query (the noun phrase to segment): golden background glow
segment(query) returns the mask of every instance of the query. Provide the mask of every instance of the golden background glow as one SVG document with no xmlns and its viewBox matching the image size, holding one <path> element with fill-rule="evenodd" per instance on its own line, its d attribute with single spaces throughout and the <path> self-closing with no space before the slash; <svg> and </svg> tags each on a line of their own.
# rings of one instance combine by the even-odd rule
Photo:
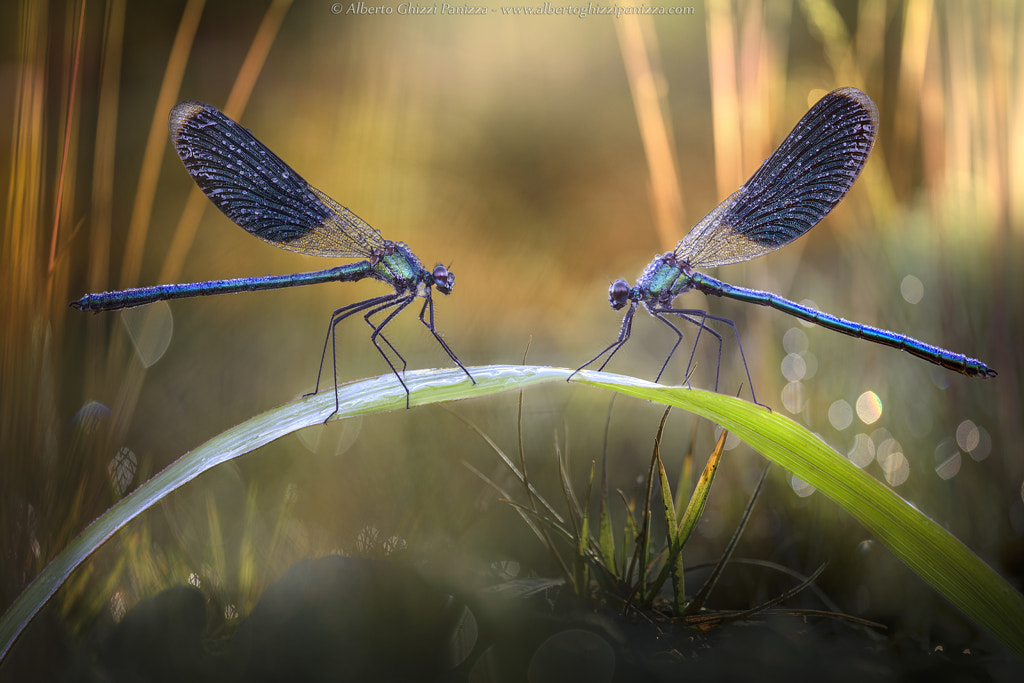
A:
<svg viewBox="0 0 1024 683">
<path fill-rule="evenodd" d="M 768 257 L 713 272 L 729 283 L 772 291 L 855 321 L 886 327 L 980 359 L 1000 371 L 996 380 L 968 379 L 895 351 L 797 323 L 783 314 L 690 293 L 680 302 L 736 321 L 759 400 L 801 421 L 942 523 L 1011 580 L 1022 576 L 1024 521 L 1020 359 L 1022 328 L 1020 261 L 1024 223 L 1024 90 L 1021 11 L 1012 3 L 751 2 L 695 4 L 693 14 L 649 18 L 541 16 L 422 16 L 333 14 L 327 2 L 125 3 L 78 4 L 4 4 L 2 137 L 4 202 L 1 529 L 4 551 L 0 604 L 7 605 L 49 558 L 114 500 L 109 470 L 135 459 L 135 484 L 223 429 L 311 390 L 328 316 L 337 307 L 386 292 L 378 281 L 171 302 L 166 352 L 147 368 L 127 332 L 139 319 L 117 313 L 89 315 L 67 308 L 80 295 L 123 287 L 316 270 L 335 263 L 271 248 L 230 223 L 195 188 L 167 140 L 166 114 L 179 99 L 200 99 L 228 112 L 308 180 L 392 239 L 406 242 L 428 268 L 443 261 L 457 276 L 453 294 L 435 297 L 438 329 L 467 366 L 527 361 L 576 368 L 614 339 L 622 316 L 607 307 L 608 282 L 635 276 L 753 173 L 814 101 L 834 87 L 857 86 L 879 105 L 881 131 L 863 175 L 840 206 L 807 236 Z M 106 545 L 58 596 L 62 619 L 146 595 L 191 578 L 245 615 L 266 585 L 302 556 L 365 551 L 373 534 L 464 571 L 511 558 L 528 571 L 551 573 L 550 559 L 516 518 L 462 462 L 499 478 L 502 469 L 484 443 L 443 408 L 434 407 L 365 418 L 284 440 L 199 478 Z M 807 571 L 826 559 L 833 563 L 820 584 L 849 611 L 927 631 L 904 606 L 937 599 L 836 508 L 776 470 L 743 541 L 743 553 Z M 579 387 L 548 387 L 525 396 L 525 447 L 535 478 L 557 492 L 553 440 L 568 454 L 578 481 L 602 453 L 608 397 Z M 761 468 L 761 457 L 741 446 L 729 452 L 688 563 L 718 556 Z M 646 470 L 660 409 L 619 400 L 611 418 L 608 448 L 612 485 L 631 493 Z M 638 313 L 633 338 L 608 369 L 653 379 L 673 339 L 661 325 Z M 516 448 L 515 395 L 451 406 L 511 452 Z M 340 327 L 339 374 L 344 381 L 386 373 L 361 321 Z M 445 366 L 449 361 L 410 312 L 387 335 L 413 368 Z M 665 463 L 676 468 L 696 427 L 700 454 L 711 448 L 714 427 L 676 413 L 670 422 Z M 721 391 L 750 397 L 734 340 L 726 329 Z M 715 349 L 701 345 L 693 383 L 709 387 Z M 687 354 L 682 348 L 665 381 L 681 382 Z M 96 419 L 97 432 L 82 440 L 82 419 Z"/>
</svg>

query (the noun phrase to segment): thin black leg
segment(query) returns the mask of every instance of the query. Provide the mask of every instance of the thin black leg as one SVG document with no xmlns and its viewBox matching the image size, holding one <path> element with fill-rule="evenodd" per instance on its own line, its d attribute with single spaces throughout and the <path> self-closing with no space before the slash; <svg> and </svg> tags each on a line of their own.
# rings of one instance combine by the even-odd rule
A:
<svg viewBox="0 0 1024 683">
<path fill-rule="evenodd" d="M 664 362 L 654 382 L 659 382 L 661 377 L 683 338 L 682 332 L 670 321 L 661 314 L 665 312 L 676 315 L 697 327 L 698 331 L 694 341 L 684 377 L 684 381 L 688 383 L 692 372 L 694 357 L 701 333 L 706 330 L 718 339 L 719 353 L 718 367 L 716 374 L 715 391 L 718 387 L 718 368 L 720 370 L 722 346 L 722 336 L 714 330 L 703 323 L 706 314 L 701 316 L 701 320 L 697 320 L 687 312 L 656 309 L 652 312 L 652 316 L 667 325 L 677 335 L 677 339 Z M 693 311 L 694 314 L 704 314 L 704 311 Z"/>
<path fill-rule="evenodd" d="M 371 334 L 371 341 L 375 333 L 383 342 L 402 363 L 401 374 L 404 374 L 407 368 L 407 362 L 396 348 L 386 337 L 382 332 L 378 332 L 378 328 L 383 326 L 394 315 L 389 315 L 385 322 L 379 326 L 370 320 L 371 316 L 384 311 L 391 305 L 399 305 L 396 303 L 386 306 L 381 306 L 372 311 L 368 312 L 364 317 L 364 319 L 373 331 Z M 406 306 L 402 306 L 399 310 Z"/>
<path fill-rule="evenodd" d="M 415 294 L 407 294 L 392 302 L 388 302 L 366 313 L 364 319 L 374 330 L 370 337 L 371 341 L 390 367 L 406 393 L 407 410 L 410 406 L 410 393 L 402 375 L 377 341 L 377 337 L 382 335 L 383 329 L 403 310 L 415 299 Z M 378 326 L 369 321 L 372 316 L 392 307 L 393 309 Z M 388 345 L 401 361 L 403 366 L 403 373 L 407 364 L 404 358 L 388 342 Z"/>
<path fill-rule="evenodd" d="M 447 354 L 465 373 L 470 378 L 472 383 L 476 384 L 475 380 L 469 372 L 443 339 L 436 331 L 434 323 L 434 308 L 430 289 L 426 295 L 424 304 L 420 311 L 419 318 L 421 322 L 427 327 Z M 429 309 L 429 322 L 424 319 L 424 313 Z"/>
<path fill-rule="evenodd" d="M 318 371 L 317 379 L 314 391 L 310 395 L 318 393 L 328 344 L 329 342 L 332 349 L 333 369 L 336 405 L 334 410 L 325 422 L 338 412 L 340 405 L 337 390 L 336 326 L 343 320 L 352 315 L 394 300 L 399 296 L 393 293 L 354 303 L 338 309 L 333 313 L 329 321 L 327 332 Z"/>
<path fill-rule="evenodd" d="M 571 380 L 573 376 L 583 369 L 600 359 L 604 354 L 609 353 L 608 356 L 599 368 L 599 371 L 605 369 L 604 368 L 615 354 L 628 340 L 631 334 L 631 327 L 634 314 L 637 306 L 637 302 L 631 302 L 630 307 L 625 315 L 621 324 L 619 336 L 615 341 L 590 360 L 579 367 L 567 378 L 567 381 Z"/>
<path fill-rule="evenodd" d="M 701 333 L 706 329 L 716 338 L 718 345 L 718 350 L 716 368 L 716 377 L 714 387 L 714 391 L 718 391 L 724 339 L 721 334 L 705 324 L 708 315 L 706 311 L 701 311 L 702 315 L 699 324 L 698 330 L 686 369 L 686 375 L 688 379 L 694 368 L 694 362 L 696 351 Z M 697 325 L 698 321 L 686 315 L 686 317 L 691 323 Z"/>
<path fill-rule="evenodd" d="M 728 325 L 733 330 L 750 387 L 753 402 L 758 405 L 764 405 L 757 402 L 750 373 L 736 325 L 732 320 L 710 314 L 705 311 L 697 309 L 684 309 L 656 308 L 653 312 L 657 318 L 659 314 L 668 314 L 675 315 L 689 321 L 700 329 L 705 329 L 714 334 L 719 341 L 719 370 L 716 370 L 716 379 L 715 388 L 717 392 L 718 378 L 718 373 L 720 369 L 722 349 L 722 336 L 708 326 L 705 321 L 709 319 Z M 696 346 L 696 341 L 690 362 L 692 364 Z M 690 316 L 700 317 L 699 321 Z M 689 374 L 689 364 L 686 372 Z"/>
</svg>

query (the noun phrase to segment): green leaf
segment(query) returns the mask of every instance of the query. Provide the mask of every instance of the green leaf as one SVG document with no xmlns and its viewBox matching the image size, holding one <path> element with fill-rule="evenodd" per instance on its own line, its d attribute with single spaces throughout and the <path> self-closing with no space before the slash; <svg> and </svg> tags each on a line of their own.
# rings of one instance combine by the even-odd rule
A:
<svg viewBox="0 0 1024 683">
<path fill-rule="evenodd" d="M 702 416 L 722 426 L 766 457 L 809 484 L 838 504 L 866 527 L 903 562 L 949 601 L 1003 642 L 1018 655 L 1024 657 L 1024 597 L 960 541 L 890 489 L 854 465 L 805 428 L 789 419 L 767 409 L 733 397 L 685 388 L 661 386 L 633 378 L 582 372 L 578 381 L 613 390 L 638 398 L 675 406 Z"/>
<path fill-rule="evenodd" d="M 723 453 L 728 431 L 723 430 L 690 497 L 688 504 L 681 519 L 676 522 L 673 515 L 673 523 L 667 527 L 669 531 L 669 554 L 668 561 L 652 584 L 652 592 L 656 593 L 667 578 L 669 571 L 682 571 L 681 552 L 702 514 Z M 663 487 L 667 487 L 667 476 L 662 472 Z M 676 594 L 677 605 L 681 607 L 681 594 Z M 673 586 L 677 586 L 675 575 L 673 573 Z M 681 579 L 678 585 L 683 586 Z"/>
<path fill-rule="evenodd" d="M 723 454 L 725 444 L 728 434 L 728 430 L 723 430 L 715 446 L 695 487 L 678 528 L 673 527 L 673 533 L 679 537 L 678 543 L 681 548 L 687 541 L 700 518 L 706 505 L 712 484 Z"/>
<path fill-rule="evenodd" d="M 901 559 L 940 593 L 1020 655 L 1024 657 L 1024 598 L 957 539 L 796 423 L 766 409 L 735 398 L 697 390 L 667 387 L 620 375 L 584 371 L 576 374 L 574 383 L 595 386 L 685 409 L 718 423 L 767 457 L 821 491 L 859 520 Z M 317 395 L 306 397 L 246 420 L 185 455 L 130 494 L 97 519 L 50 562 L 0 618 L 0 659 L 4 658 L 27 624 L 85 559 L 116 532 L 167 495 L 208 470 L 302 428 L 322 423 L 335 409 L 335 393 L 327 390 Z M 530 366 L 487 366 L 469 368 L 477 384 L 472 384 L 460 369 L 409 371 L 405 377 L 412 406 L 485 396 L 502 391 L 567 380 L 572 371 L 562 368 Z M 345 384 L 338 389 L 340 408 L 335 419 L 405 409 L 405 394 L 392 375 Z"/>
<path fill-rule="evenodd" d="M 674 533 L 677 523 L 675 507 L 670 486 L 664 466 L 659 453 L 658 462 L 658 469 L 666 529 L 668 536 L 668 548 L 666 566 L 671 577 L 673 592 L 673 614 L 681 616 L 685 603 L 685 586 L 681 552 L 682 548 L 678 536 Z M 652 589 L 652 594 L 656 594 L 660 587 L 657 583 Z"/>
</svg>

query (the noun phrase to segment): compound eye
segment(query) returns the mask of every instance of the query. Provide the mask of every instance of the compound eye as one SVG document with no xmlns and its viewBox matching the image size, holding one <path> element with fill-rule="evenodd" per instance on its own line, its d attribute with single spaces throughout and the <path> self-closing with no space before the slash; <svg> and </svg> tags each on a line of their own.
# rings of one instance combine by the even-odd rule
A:
<svg viewBox="0 0 1024 683">
<path fill-rule="evenodd" d="M 442 294 L 450 294 L 454 285 L 454 274 L 449 272 L 443 264 L 439 264 L 432 270 L 432 276 L 434 284 Z"/>
<path fill-rule="evenodd" d="M 623 280 L 619 279 L 612 284 L 609 289 L 609 301 L 613 309 L 618 310 L 625 306 L 628 300 L 630 289 L 629 285 Z"/>
</svg>

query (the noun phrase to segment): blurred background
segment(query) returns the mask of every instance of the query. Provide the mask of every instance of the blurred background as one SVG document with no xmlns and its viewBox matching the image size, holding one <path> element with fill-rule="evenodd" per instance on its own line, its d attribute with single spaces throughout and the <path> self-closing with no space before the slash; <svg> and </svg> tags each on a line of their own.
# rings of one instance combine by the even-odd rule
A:
<svg viewBox="0 0 1024 683">
<path fill-rule="evenodd" d="M 6 607 L 50 558 L 117 499 L 186 452 L 246 418 L 311 392 L 330 311 L 386 291 L 378 281 L 176 301 L 122 313 L 84 314 L 67 307 L 83 294 L 133 286 L 318 270 L 335 263 L 274 249 L 233 225 L 198 192 L 167 140 L 166 115 L 179 99 L 207 101 L 239 121 L 304 177 L 394 240 L 404 240 L 428 267 L 445 262 L 457 277 L 451 297 L 435 296 L 438 329 L 467 366 L 528 362 L 576 368 L 615 339 L 622 315 L 607 307 L 607 285 L 620 276 L 633 283 L 643 268 L 749 177 L 815 101 L 834 87 L 859 86 L 879 107 L 881 131 L 865 170 L 844 202 L 809 235 L 764 258 L 711 273 L 733 284 L 771 291 L 856 321 L 885 327 L 980 359 L 1000 372 L 996 379 L 970 379 L 890 349 L 800 324 L 780 313 L 690 293 L 677 302 L 735 320 L 758 400 L 809 428 L 945 526 L 1019 588 L 1024 574 L 1020 257 L 1024 227 L 1024 10 L 1013 2 L 708 2 L 657 17 L 543 15 L 430 16 L 357 14 L 328 2 L 166 2 L 153 4 L 109 2 L 20 2 L 1 5 L 0 120 L 4 201 L 0 532 L 3 540 L 0 605 Z M 139 600 L 178 583 L 196 584 L 229 620 L 245 616 L 266 587 L 298 559 L 332 553 L 382 555 L 401 549 L 432 574 L 469 582 L 499 566 L 520 576 L 556 574 L 551 558 L 516 516 L 464 463 L 511 485 L 494 453 L 455 414 L 468 419 L 509 453 L 517 450 L 516 394 L 403 411 L 309 429 L 205 474 L 107 542 L 55 597 L 45 620 L 75 634 L 102 614 L 115 619 Z M 807 572 L 831 562 L 819 584 L 842 609 L 923 639 L 972 642 L 975 630 L 829 501 L 776 468 L 737 553 Z M 535 389 L 524 396 L 523 447 L 537 486 L 558 500 L 555 443 L 567 456 L 579 488 L 607 445 L 610 485 L 631 496 L 641 492 L 661 409 L 619 399 L 609 419 L 608 394 L 569 385 Z M 718 557 L 765 462 L 746 446 L 731 443 L 699 531 L 683 557 L 690 565 Z M 638 313 L 632 339 L 607 369 L 653 380 L 675 337 Z M 345 382 L 387 372 L 362 322 L 340 326 L 339 374 Z M 411 313 L 388 329 L 411 368 L 449 366 L 449 360 Z M 694 437 L 699 460 L 713 445 L 715 426 L 675 412 L 661 452 L 671 473 Z M 726 328 L 721 391 L 751 397 L 734 338 Z M 710 389 L 717 348 L 702 338 L 692 385 Z M 760 575 L 745 569 L 726 578 L 744 604 Z M 688 353 L 681 349 L 663 381 L 681 383 Z"/>
</svg>

